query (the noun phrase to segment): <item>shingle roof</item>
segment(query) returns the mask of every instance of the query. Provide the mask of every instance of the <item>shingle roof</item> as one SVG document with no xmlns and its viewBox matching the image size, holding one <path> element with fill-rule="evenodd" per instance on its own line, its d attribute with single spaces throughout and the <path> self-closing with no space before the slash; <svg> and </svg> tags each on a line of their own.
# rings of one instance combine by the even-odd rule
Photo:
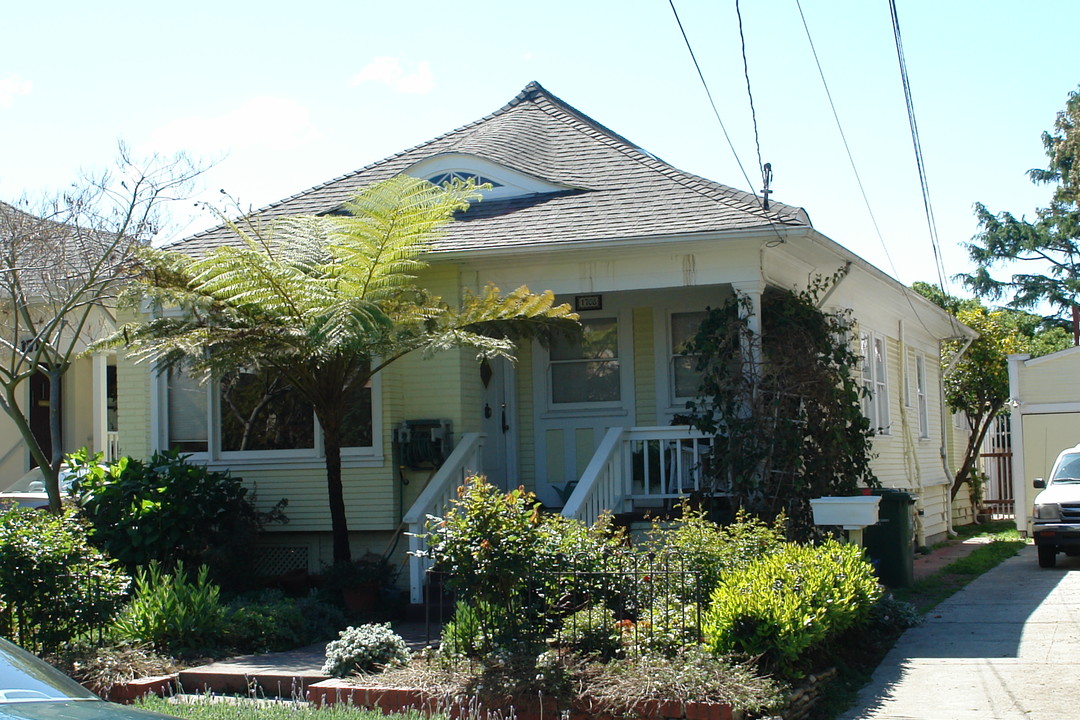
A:
<svg viewBox="0 0 1080 720">
<path fill-rule="evenodd" d="M 405 151 L 272 204 L 256 212 L 265 219 L 298 214 L 322 214 L 334 211 L 362 187 L 397 174 L 431 156 L 449 153 L 470 154 L 572 190 L 478 203 L 454 223 L 436 250 L 475 250 L 640 237 L 656 237 L 783 226 L 808 227 L 810 222 L 803 209 L 772 201 L 768 212 L 762 210 L 760 200 L 753 195 L 674 168 L 560 100 L 533 81 L 507 105 L 488 116 Z M 191 236 L 171 248 L 198 255 L 235 240 L 227 230 L 220 227 Z"/>
</svg>

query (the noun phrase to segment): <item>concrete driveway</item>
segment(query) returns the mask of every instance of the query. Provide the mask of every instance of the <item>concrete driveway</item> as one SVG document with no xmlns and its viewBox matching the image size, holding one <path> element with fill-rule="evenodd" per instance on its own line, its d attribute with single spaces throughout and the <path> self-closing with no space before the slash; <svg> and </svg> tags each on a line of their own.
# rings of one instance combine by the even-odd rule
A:
<svg viewBox="0 0 1080 720">
<path fill-rule="evenodd" d="M 1034 546 L 1028 546 L 1018 555 L 974 581 L 930 613 L 922 625 L 906 632 L 886 657 L 860 695 L 854 709 L 839 716 L 839 720 L 1055 720 L 1080 717 L 1080 558 L 1069 558 L 1059 554 L 1057 569 L 1039 569 Z"/>
</svg>

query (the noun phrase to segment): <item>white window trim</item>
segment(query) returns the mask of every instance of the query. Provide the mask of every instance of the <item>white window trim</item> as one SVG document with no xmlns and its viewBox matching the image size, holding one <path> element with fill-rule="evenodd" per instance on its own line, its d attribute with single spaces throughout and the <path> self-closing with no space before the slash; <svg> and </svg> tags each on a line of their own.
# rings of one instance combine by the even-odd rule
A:
<svg viewBox="0 0 1080 720">
<path fill-rule="evenodd" d="M 881 437 L 891 436 L 891 412 L 888 385 L 888 355 L 889 349 L 887 336 L 868 330 L 860 330 L 860 347 L 865 343 L 870 358 L 864 357 L 861 370 L 863 386 L 871 390 L 870 397 L 863 400 L 864 413 L 870 421 L 876 436 Z M 879 343 L 881 348 L 881 372 L 879 377 L 874 353 Z M 873 415 L 867 412 L 867 408 L 873 408 Z M 869 378 L 866 372 L 869 368 Z"/>
<path fill-rule="evenodd" d="M 207 410 L 208 448 L 206 452 L 185 453 L 193 460 L 210 466 L 243 467 L 249 469 L 271 469 L 285 467 L 318 469 L 326 465 L 322 431 L 313 412 L 314 436 L 314 447 L 274 450 L 222 451 L 221 446 L 219 415 L 220 411 L 220 395 L 217 382 L 206 385 L 208 396 Z M 342 447 L 341 458 L 343 467 L 383 466 L 381 378 L 377 373 L 371 380 L 372 424 L 372 445 L 368 447 Z M 152 374 L 153 391 L 151 397 L 153 449 L 158 452 L 168 449 L 168 385 L 166 372 L 156 371 Z"/>
<path fill-rule="evenodd" d="M 552 398 L 551 367 L 550 353 L 538 343 L 534 343 L 533 364 L 534 368 L 533 379 L 542 419 L 573 417 L 629 415 L 632 407 L 633 389 L 633 332 L 631 311 L 623 307 L 613 307 L 609 309 L 579 313 L 585 318 L 614 318 L 618 326 L 617 355 L 620 365 L 620 399 L 616 401 L 584 402 L 580 403 L 555 403 Z"/>
<path fill-rule="evenodd" d="M 682 309 L 668 309 L 665 313 L 665 325 L 662 349 L 665 357 L 665 370 L 667 389 L 667 395 L 671 408 L 675 413 L 686 412 L 686 402 L 700 398 L 696 395 L 682 396 L 676 394 L 675 373 L 675 360 L 680 357 L 688 357 L 674 352 L 673 323 L 673 315 L 678 314 L 700 313 L 707 315 L 706 310 Z"/>
<path fill-rule="evenodd" d="M 921 351 L 916 351 L 915 358 L 915 366 L 916 406 L 919 422 L 919 439 L 929 439 L 929 402 L 927 390 L 927 380 L 925 354 Z"/>
</svg>

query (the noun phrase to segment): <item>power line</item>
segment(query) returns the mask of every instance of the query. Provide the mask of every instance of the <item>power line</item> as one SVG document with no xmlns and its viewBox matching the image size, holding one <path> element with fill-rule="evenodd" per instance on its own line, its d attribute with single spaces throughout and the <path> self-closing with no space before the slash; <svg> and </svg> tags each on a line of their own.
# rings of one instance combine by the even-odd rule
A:
<svg viewBox="0 0 1080 720">
<path fill-rule="evenodd" d="M 895 0 L 889 0 L 889 6 L 907 111 L 921 189 L 925 215 L 927 220 L 931 243 L 935 260 L 935 266 L 941 289 L 947 296 L 949 293 L 940 247 L 940 243 L 933 212 L 923 154 L 915 114 L 909 77 L 907 70 Z"/>
<path fill-rule="evenodd" d="M 759 144 L 755 113 L 754 118 L 754 128 L 755 142 L 758 146 L 758 159 L 764 185 L 765 198 L 763 202 L 754 189 L 743 164 L 726 129 L 704 75 L 674 4 L 674 0 L 668 0 L 683 39 L 694 65 L 700 81 L 706 93 L 714 114 L 720 126 L 750 192 L 759 203 L 764 213 L 764 218 L 777 237 L 776 243 L 785 242 L 769 212 L 768 198 L 769 186 L 772 176 L 771 167 L 761 166 L 760 142 Z M 743 47 L 744 67 L 748 92 L 750 90 L 748 70 L 745 63 L 745 41 Z M 741 37 L 741 14 L 739 20 Z M 752 94 L 750 100 L 753 114 Z M 736 0 L 736 9 L 738 13 L 738 0 Z"/>
<path fill-rule="evenodd" d="M 796 0 L 796 4 L 815 62 L 822 83 L 848 159 L 865 206 L 877 237 L 893 275 L 898 278 L 899 274 L 892 258 L 873 210 L 849 144 L 819 58 L 800 0 Z M 929 330 L 911 299 L 909 292 L 905 285 L 904 296 L 915 316 L 924 329 Z"/>
<path fill-rule="evenodd" d="M 690 42 L 674 4 L 674 0 L 669 0 L 669 4 L 672 10 L 685 44 L 689 52 L 700 81 L 705 91 L 715 116 L 719 124 L 746 183 L 751 188 L 751 192 L 757 199 L 757 193 L 753 190 L 753 186 L 744 167 L 720 115 L 716 104 Z"/>
<path fill-rule="evenodd" d="M 762 174 L 763 185 L 767 186 L 764 165 L 762 158 L 760 141 L 753 96 L 751 88 L 744 32 L 739 0 L 735 0 L 735 8 L 737 18 L 745 80 L 751 115 L 759 170 Z M 765 204 L 769 199 L 766 194 Z"/>
</svg>

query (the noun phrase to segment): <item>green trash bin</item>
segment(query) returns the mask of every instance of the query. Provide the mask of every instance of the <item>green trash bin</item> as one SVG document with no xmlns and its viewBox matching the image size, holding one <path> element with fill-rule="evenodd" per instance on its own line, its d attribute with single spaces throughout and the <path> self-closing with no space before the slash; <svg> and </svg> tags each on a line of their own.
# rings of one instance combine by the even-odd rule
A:
<svg viewBox="0 0 1080 720">
<path fill-rule="evenodd" d="M 879 489 L 872 492 L 881 497 L 878 523 L 865 529 L 863 538 L 865 550 L 875 568 L 881 583 L 893 588 L 910 586 L 914 580 L 914 537 L 913 506 L 916 500 L 915 496 L 905 491 L 890 489 Z"/>
</svg>

